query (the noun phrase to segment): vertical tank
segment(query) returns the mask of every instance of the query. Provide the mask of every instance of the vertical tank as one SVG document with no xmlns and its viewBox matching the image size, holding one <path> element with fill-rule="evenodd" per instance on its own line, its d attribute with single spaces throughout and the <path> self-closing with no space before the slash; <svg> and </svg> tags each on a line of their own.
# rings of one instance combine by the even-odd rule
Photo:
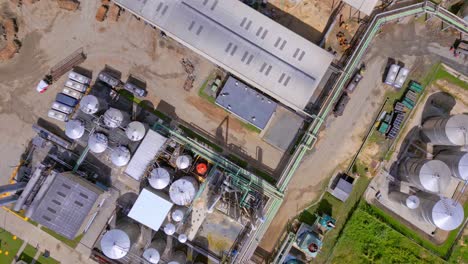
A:
<svg viewBox="0 0 468 264">
<path fill-rule="evenodd" d="M 110 108 L 104 113 L 104 117 L 103 121 L 106 126 L 110 128 L 116 128 L 122 125 L 123 121 L 124 121 L 124 117 L 123 113 L 119 110 L 114 108 Z"/>
<path fill-rule="evenodd" d="M 178 239 L 179 242 L 182 243 L 186 243 L 188 238 L 186 234 L 179 234 Z"/>
<path fill-rule="evenodd" d="M 88 141 L 88 145 L 91 152 L 96 153 L 100 153 L 104 152 L 107 148 L 108 144 L 108 137 L 101 133 L 94 133 L 89 137 Z"/>
<path fill-rule="evenodd" d="M 171 257 L 170 259 L 171 259 L 168 264 L 186 264 L 187 258 L 186 254 L 184 252 L 180 251 L 176 251 Z"/>
<path fill-rule="evenodd" d="M 140 141 L 145 136 L 146 130 L 146 129 L 143 123 L 136 121 L 134 121 L 129 123 L 125 131 L 128 138 L 133 141 Z"/>
<path fill-rule="evenodd" d="M 150 245 L 144 252 L 143 254 L 143 258 L 149 262 L 153 264 L 159 263 L 160 259 L 164 252 L 166 247 L 166 243 L 164 240 L 160 239 L 155 239 Z"/>
<path fill-rule="evenodd" d="M 427 120 L 423 123 L 422 131 L 427 138 L 429 138 L 430 142 L 435 145 L 440 145 L 461 146 L 468 145 L 468 115 L 458 114 L 460 115 L 454 115 L 446 118 L 440 117 L 434 117 Z"/>
<path fill-rule="evenodd" d="M 137 242 L 140 234 L 140 230 L 139 225 L 125 220 L 118 222 L 118 223 L 115 229 L 110 230 L 106 232 L 102 238 L 100 243 L 102 252 L 108 257 L 112 259 L 120 259 L 127 255 L 132 245 Z"/>
<path fill-rule="evenodd" d="M 185 176 L 172 183 L 169 189 L 169 193 L 171 201 L 180 206 L 185 206 L 190 205 L 198 191 L 198 183 L 195 178 L 189 176 Z"/>
<path fill-rule="evenodd" d="M 170 184 L 171 178 L 169 171 L 165 168 L 157 168 L 153 169 L 150 173 L 150 176 L 148 180 L 150 185 L 155 189 L 159 190 L 165 188 Z"/>
<path fill-rule="evenodd" d="M 170 236 L 174 234 L 176 229 L 175 225 L 171 223 L 167 223 L 164 227 L 164 230 L 165 234 Z"/>
<path fill-rule="evenodd" d="M 184 210 L 181 208 L 177 208 L 173 210 L 171 214 L 171 218 L 174 222 L 178 222 L 182 221 L 182 220 L 184 216 Z"/>
<path fill-rule="evenodd" d="M 446 151 L 441 153 L 436 156 L 436 159 L 440 160 L 446 163 L 449 167 L 453 176 L 459 179 L 464 181 L 468 180 L 468 152 L 452 151 Z"/>
<path fill-rule="evenodd" d="M 192 160 L 191 156 L 187 155 L 182 155 L 178 157 L 177 157 L 176 161 L 176 165 L 178 169 L 188 169 L 192 162 Z"/>
<path fill-rule="evenodd" d="M 87 114 L 95 114 L 99 109 L 99 105 L 100 107 L 99 101 L 97 97 L 92 95 L 85 95 L 80 101 L 79 106 L 80 110 Z"/>
<path fill-rule="evenodd" d="M 399 171 L 400 179 L 408 182 L 412 184 L 420 189 L 435 193 L 440 193 L 442 188 L 448 184 L 450 180 L 450 170 L 448 166 L 443 162 L 439 160 L 426 160 L 420 159 L 412 158 L 405 161 L 400 164 Z"/>
<path fill-rule="evenodd" d="M 83 122 L 80 120 L 75 119 L 73 120 L 69 120 L 69 121 L 65 123 L 65 135 L 71 139 L 77 139 L 81 138 L 84 134 L 85 130 L 85 126 Z"/>
<path fill-rule="evenodd" d="M 404 193 L 403 193 L 399 191 L 391 191 L 388 195 L 389 199 L 393 201 L 401 204 L 409 208 L 410 209 L 414 209 L 418 208 L 420 203 L 420 199 L 417 196 Z"/>
<path fill-rule="evenodd" d="M 450 231 L 455 229 L 461 225 L 464 219 L 464 213 L 463 208 L 460 203 L 454 200 L 448 198 L 433 196 L 433 197 L 421 199 L 421 206 L 417 210 L 417 212 L 422 219 L 429 223 L 433 224 L 438 228 L 446 231 Z"/>
<path fill-rule="evenodd" d="M 118 146 L 118 147 L 112 150 L 111 156 L 111 160 L 114 165 L 119 167 L 127 165 L 131 157 L 131 156 L 130 152 L 128 148 L 124 146 Z"/>
</svg>

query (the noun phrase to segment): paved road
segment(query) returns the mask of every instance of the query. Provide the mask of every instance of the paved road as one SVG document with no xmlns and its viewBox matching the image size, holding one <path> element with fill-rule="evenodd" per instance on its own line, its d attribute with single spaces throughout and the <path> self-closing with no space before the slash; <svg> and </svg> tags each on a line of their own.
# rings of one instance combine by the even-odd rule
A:
<svg viewBox="0 0 468 264">
<path fill-rule="evenodd" d="M 364 58 L 367 68 L 364 78 L 361 82 L 356 91 L 352 94 L 351 99 L 343 116 L 339 118 L 328 118 L 326 122 L 325 133 L 320 135 L 319 140 L 311 155 L 305 158 L 289 186 L 283 203 L 280 209 L 262 240 L 260 247 L 271 253 L 280 235 L 288 220 L 296 216 L 322 193 L 322 188 L 336 171 L 340 165 L 345 166 L 350 159 L 357 150 L 362 140 L 363 136 L 380 104 L 384 98 L 384 87 L 381 81 L 384 69 L 389 57 L 402 61 L 413 70 L 423 71 L 429 69 L 431 64 L 441 61 L 463 72 L 468 73 L 468 63 L 460 59 L 455 59 L 450 53 L 448 48 L 457 36 L 439 32 L 440 24 L 426 28 L 423 23 L 407 23 L 399 25 L 386 25 L 380 35 L 376 37 Z"/>
</svg>

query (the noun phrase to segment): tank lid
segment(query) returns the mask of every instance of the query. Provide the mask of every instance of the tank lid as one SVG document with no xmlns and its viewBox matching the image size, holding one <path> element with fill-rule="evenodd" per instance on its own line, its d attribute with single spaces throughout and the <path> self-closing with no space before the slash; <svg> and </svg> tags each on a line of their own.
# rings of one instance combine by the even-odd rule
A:
<svg viewBox="0 0 468 264">
<path fill-rule="evenodd" d="M 458 163 L 458 168 L 460 176 L 463 180 L 468 180 L 468 152 L 465 152 L 461 158 L 460 159 Z"/>
<path fill-rule="evenodd" d="M 119 127 L 122 123 L 124 118 L 122 113 L 120 110 L 113 108 L 109 108 L 104 114 L 104 119 L 103 121 L 106 126 L 110 128 L 115 128 Z"/>
<path fill-rule="evenodd" d="M 190 156 L 186 155 L 182 155 L 178 157 L 177 156 L 176 163 L 177 168 L 182 169 L 186 169 L 191 165 L 192 159 Z"/>
<path fill-rule="evenodd" d="M 98 98 L 92 95 L 86 95 L 80 100 L 80 104 L 79 106 L 81 111 L 82 111 L 87 114 L 92 114 L 96 113 L 99 109 L 99 102 Z"/>
<path fill-rule="evenodd" d="M 112 259 L 119 259 L 125 256 L 128 252 L 131 246 L 130 240 L 128 236 L 124 231 L 117 229 L 112 229 L 114 230 L 107 231 L 102 238 L 100 243 L 103 253 L 108 257 Z"/>
<path fill-rule="evenodd" d="M 420 201 L 420 200 L 417 196 L 413 195 L 410 195 L 406 200 L 406 206 L 411 209 L 415 209 L 419 207 Z"/>
<path fill-rule="evenodd" d="M 419 178 L 420 176 L 420 181 L 423 187 L 427 190 L 432 192 L 437 193 L 441 192 L 441 187 L 448 181 L 451 174 L 450 168 L 443 161 L 437 160 L 430 160 L 425 163 L 421 168 Z"/>
<path fill-rule="evenodd" d="M 173 221 L 178 222 L 182 221 L 184 214 L 184 212 L 183 211 L 179 209 L 176 209 L 172 212 L 171 216 Z"/>
<path fill-rule="evenodd" d="M 151 186 L 155 189 L 162 189 L 166 188 L 169 184 L 171 180 L 171 178 L 170 174 L 167 169 L 163 168 L 155 168 L 150 172 L 150 176 L 148 180 Z"/>
<path fill-rule="evenodd" d="M 453 144 L 461 146 L 468 145 L 468 115 L 460 114 L 456 115 L 454 115 L 449 118 L 446 124 L 445 129 L 446 134 L 448 138 Z"/>
<path fill-rule="evenodd" d="M 160 254 L 156 249 L 152 248 L 149 248 L 145 250 L 143 254 L 143 258 L 149 262 L 152 263 L 156 264 L 159 263 L 160 259 Z"/>
<path fill-rule="evenodd" d="M 178 237 L 178 241 L 181 243 L 185 243 L 186 242 L 188 238 L 186 234 L 180 234 Z"/>
<path fill-rule="evenodd" d="M 164 232 L 168 235 L 173 235 L 175 233 L 175 229 L 176 229 L 174 224 L 170 223 L 167 223 L 164 228 Z"/>
<path fill-rule="evenodd" d="M 128 138 L 133 141 L 139 141 L 144 137 L 146 130 L 145 125 L 144 127 L 143 123 L 136 121 L 134 121 L 129 123 L 125 131 Z"/>
<path fill-rule="evenodd" d="M 89 137 L 88 144 L 88 145 L 91 151 L 95 153 L 101 153 L 105 151 L 108 145 L 108 139 L 104 134 L 100 133 L 94 133 Z"/>
<path fill-rule="evenodd" d="M 67 136 L 68 137 L 72 139 L 77 139 L 81 138 L 84 134 L 85 130 L 85 127 L 82 121 L 78 120 L 74 119 L 76 120 L 71 120 L 65 123 L 65 133 Z"/>
<path fill-rule="evenodd" d="M 131 155 L 129 149 L 123 146 L 118 146 L 117 148 L 112 151 L 111 158 L 112 163 L 116 166 L 120 166 L 119 167 L 127 165 L 131 157 Z"/>
<path fill-rule="evenodd" d="M 441 198 L 441 200 L 437 202 L 434 206 L 432 210 L 432 217 L 435 225 L 439 228 L 443 230 L 450 231 L 455 229 L 460 226 L 464 219 L 464 212 L 463 208 L 460 203 L 451 199 L 447 198 Z"/>
<path fill-rule="evenodd" d="M 198 182 L 194 178 L 189 176 L 185 176 L 172 183 L 169 189 L 169 193 L 171 201 L 178 205 L 183 206 L 189 205 L 193 200 L 198 190 Z"/>
</svg>

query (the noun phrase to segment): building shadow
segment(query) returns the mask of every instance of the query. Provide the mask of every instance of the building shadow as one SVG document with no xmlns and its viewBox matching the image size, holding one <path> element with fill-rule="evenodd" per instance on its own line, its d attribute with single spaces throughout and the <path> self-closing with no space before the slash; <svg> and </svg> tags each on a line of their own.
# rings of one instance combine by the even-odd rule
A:
<svg viewBox="0 0 468 264">
<path fill-rule="evenodd" d="M 168 101 L 162 100 L 161 100 L 155 109 L 159 112 L 163 113 L 169 117 L 174 120 L 178 120 L 178 117 L 176 113 L 176 108 L 172 105 L 167 102 Z M 153 108 L 154 110 L 154 107 Z"/>
<path fill-rule="evenodd" d="M 448 117 L 456 102 L 455 98 L 451 95 L 445 92 L 438 92 L 429 96 L 424 107 L 421 120 L 421 125 L 428 119 L 432 117 Z"/>
<path fill-rule="evenodd" d="M 105 66 L 103 70 L 103 72 L 105 72 L 116 78 L 120 80 L 122 76 L 122 75 L 121 71 L 118 70 L 107 64 L 105 64 Z"/>
<path fill-rule="evenodd" d="M 127 216 L 130 210 L 136 201 L 139 195 L 133 192 L 127 192 L 122 195 L 117 199 L 116 204 L 117 208 L 119 209 L 117 213 L 117 218 L 119 218 Z"/>
<path fill-rule="evenodd" d="M 388 58 L 387 61 L 382 77 L 382 79 L 381 79 L 384 84 L 385 81 L 387 76 L 390 69 L 391 65 L 395 64 L 398 62 L 393 58 Z"/>
<path fill-rule="evenodd" d="M 73 69 L 73 71 L 89 78 L 92 79 L 93 77 L 92 71 L 85 68 L 79 66 L 75 66 Z"/>
</svg>

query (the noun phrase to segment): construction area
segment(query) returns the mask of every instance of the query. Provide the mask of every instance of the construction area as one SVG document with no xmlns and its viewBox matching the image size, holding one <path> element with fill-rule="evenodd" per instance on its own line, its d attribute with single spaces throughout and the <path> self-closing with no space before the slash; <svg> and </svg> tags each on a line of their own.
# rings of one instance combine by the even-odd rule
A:
<svg viewBox="0 0 468 264">
<path fill-rule="evenodd" d="M 398 86 L 409 89 L 407 78 L 424 71 L 435 61 L 442 61 L 463 75 L 468 72 L 463 41 L 467 29 L 462 20 L 433 4 L 425 2 L 406 6 L 377 1 L 290 1 L 193 1 L 184 0 L 138 1 L 23 1 L 6 1 L 0 5 L 0 21 L 4 38 L 0 40 L 0 87 L 3 93 L 0 108 L 2 139 L 1 194 L 5 217 L 21 218 L 28 227 L 9 227 L 9 231 L 21 237 L 31 233 L 29 244 L 41 243 L 55 259 L 80 263 L 301 263 L 317 259 L 321 262 L 328 237 L 341 230 L 346 221 L 330 212 L 315 212 L 314 221 L 306 223 L 295 218 L 326 190 L 341 201 L 354 198 L 356 186 L 366 181 L 354 176 L 329 181 L 355 154 L 387 91 Z M 441 178 L 436 191 L 413 186 L 419 173 L 405 171 L 406 178 L 391 179 L 394 164 L 408 164 L 409 157 L 419 164 L 438 159 L 440 149 L 427 148 L 427 139 L 414 136 L 371 184 L 379 193 L 366 192 L 370 204 L 388 200 L 387 207 L 408 222 L 417 222 L 426 234 L 442 241 L 449 233 L 438 230 L 456 229 L 466 217 L 458 212 L 466 199 L 463 184 L 454 177 Z M 431 209 L 452 204 L 458 218 L 448 228 L 427 216 Z M 421 218 L 405 217 L 401 196 L 421 203 Z M 396 105 L 395 114 L 381 120 L 389 123 L 383 136 L 398 135 L 403 116 L 398 117 Z M 413 113 L 421 111 L 416 87 L 401 103 Z M 383 85 L 384 79 L 393 64 L 409 71 L 395 76 L 393 88 Z M 394 200 L 386 197 L 397 181 L 412 183 L 398 190 Z M 449 115 L 463 119 L 463 107 L 458 106 Z M 407 40 L 415 34 L 426 39 L 428 43 Z M 399 36 L 407 39 L 397 45 L 389 44 Z M 414 126 L 424 125 L 427 119 L 414 121 Z M 439 204 L 434 192 L 442 197 Z"/>
</svg>

